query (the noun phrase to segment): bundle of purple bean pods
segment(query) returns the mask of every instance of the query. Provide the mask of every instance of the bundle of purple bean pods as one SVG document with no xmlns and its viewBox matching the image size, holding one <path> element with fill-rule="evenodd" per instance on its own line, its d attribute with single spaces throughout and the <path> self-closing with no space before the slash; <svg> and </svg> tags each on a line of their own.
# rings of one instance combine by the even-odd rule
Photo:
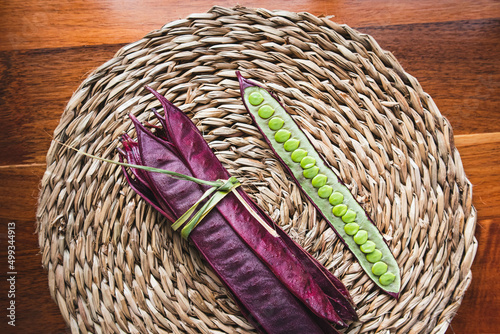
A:
<svg viewBox="0 0 500 334">
<path fill-rule="evenodd" d="M 170 220 L 183 228 L 183 235 L 196 247 L 228 289 L 244 316 L 262 333 L 337 333 L 336 327 L 342 327 L 357 318 L 352 300 L 347 290 L 339 280 L 297 244 L 258 207 L 227 172 L 189 118 L 175 106 L 158 93 L 150 89 L 163 106 L 165 118 L 154 112 L 162 126 L 152 132 L 131 116 L 136 129 L 137 142 L 125 134 L 122 138 L 123 147 L 120 151 L 121 158 L 130 164 L 153 167 L 208 181 L 218 181 L 222 185 L 215 187 L 140 169 L 123 167 L 130 186 L 144 199 Z M 198 205 L 210 209 L 210 188 L 223 195 L 211 210 L 207 209 L 194 220 L 189 216 L 198 214 L 192 209 Z"/>
</svg>

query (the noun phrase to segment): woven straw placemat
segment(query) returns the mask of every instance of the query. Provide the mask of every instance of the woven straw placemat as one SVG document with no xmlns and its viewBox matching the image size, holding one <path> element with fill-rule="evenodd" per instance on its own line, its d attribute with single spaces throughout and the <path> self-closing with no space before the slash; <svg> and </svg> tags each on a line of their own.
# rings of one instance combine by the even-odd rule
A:
<svg viewBox="0 0 500 334">
<path fill-rule="evenodd" d="M 345 331 L 349 333 L 444 333 L 456 311 L 471 280 L 470 268 L 478 245 L 474 237 L 476 212 L 472 205 L 471 185 L 465 176 L 460 157 L 454 146 L 451 126 L 415 78 L 406 73 L 391 53 L 382 50 L 372 37 L 326 19 L 306 13 L 214 7 L 210 11 L 170 23 L 120 50 L 114 57 L 97 69 L 82 83 L 69 102 L 54 135 L 55 139 L 97 155 L 117 160 L 118 137 L 125 132 L 135 135 L 128 113 L 134 114 L 142 122 L 155 122 L 149 108 L 161 106 L 143 87 L 149 85 L 171 100 L 191 117 L 229 172 L 241 180 L 245 189 L 293 238 L 344 282 L 353 296 L 360 319 Z M 114 333 L 246 333 L 254 331 L 242 316 L 218 279 L 192 246 L 170 230 L 170 224 L 135 194 L 127 184 L 119 167 L 83 157 L 53 141 L 47 156 L 47 170 L 42 181 L 37 217 L 40 246 L 52 296 L 73 332 Z M 353 257 L 292 182 L 265 143 L 243 107 L 235 74 L 236 70 L 276 92 L 318 149 L 369 213 L 386 238 L 401 267 L 403 292 L 397 301 L 383 293 L 369 280 Z"/>
</svg>

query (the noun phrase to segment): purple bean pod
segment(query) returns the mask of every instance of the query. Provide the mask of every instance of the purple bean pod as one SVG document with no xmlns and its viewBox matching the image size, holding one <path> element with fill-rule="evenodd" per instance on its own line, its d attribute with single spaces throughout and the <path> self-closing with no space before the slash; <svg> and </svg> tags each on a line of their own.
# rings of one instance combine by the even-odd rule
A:
<svg viewBox="0 0 500 334">
<path fill-rule="evenodd" d="M 263 333 L 337 333 L 328 321 L 345 327 L 345 322 L 356 318 L 345 287 L 338 289 L 340 281 L 332 282 L 332 275 L 298 246 L 262 212 L 258 213 L 267 223 L 278 231 L 278 237 L 272 236 L 233 194 L 229 194 L 204 219 L 193 231 L 189 238 L 228 288 L 244 315 Z M 137 134 L 137 143 L 127 136 L 123 137 L 123 148 L 120 152 L 122 159 L 126 159 L 129 163 L 165 169 L 211 181 L 230 178 L 228 173 L 213 153 L 195 126 L 186 115 L 157 93 L 151 90 L 164 106 L 166 118 L 160 121 L 164 131 L 160 131 L 162 137 L 156 137 L 132 116 Z M 124 171 L 132 188 L 171 221 L 179 217 L 199 199 L 207 187 L 189 181 L 174 179 L 163 174 L 147 172 L 131 168 L 131 173 Z M 254 209 L 255 205 L 242 190 L 237 191 Z M 312 274 L 308 268 L 313 268 Z"/>
</svg>

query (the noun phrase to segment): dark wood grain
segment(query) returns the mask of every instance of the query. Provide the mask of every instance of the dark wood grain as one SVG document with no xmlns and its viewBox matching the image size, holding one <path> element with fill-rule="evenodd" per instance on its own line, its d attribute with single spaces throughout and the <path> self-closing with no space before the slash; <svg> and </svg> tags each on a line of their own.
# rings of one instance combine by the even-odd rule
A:
<svg viewBox="0 0 500 334">
<path fill-rule="evenodd" d="M 473 185 L 473 202 L 478 212 L 479 219 L 491 219 L 499 217 L 500 211 L 498 205 L 500 197 L 500 133 L 487 133 L 485 134 L 476 134 L 459 136 L 455 136 L 455 144 L 459 151 L 466 175 Z"/>
<path fill-rule="evenodd" d="M 298 12 L 306 11 L 319 16 L 335 16 L 336 22 L 357 26 L 386 25 L 449 21 L 456 20 L 499 17 L 500 2 L 493 0 L 452 0 L 438 1 L 432 0 L 406 1 L 363 0 L 359 1 L 331 0 L 301 1 L 277 0 L 272 1 L 256 0 L 229 1 L 225 0 L 193 0 L 181 6 L 172 1 L 100 1 L 92 0 L 62 1 L 54 0 L 44 1 L 42 6 L 37 0 L 5 1 L 0 8 L 0 31 L 5 31 L 0 36 L 0 50 L 11 50 L 45 48 L 55 48 L 71 46 L 122 43 L 130 42 L 141 38 L 145 32 L 157 29 L 167 22 L 185 17 L 192 13 L 204 13 L 214 5 L 229 7 L 238 5 L 255 8 L 280 9 Z"/>
<path fill-rule="evenodd" d="M 499 333 L 498 316 L 500 313 L 500 300 L 498 292 L 498 278 L 500 274 L 500 266 L 498 266 L 500 259 L 500 249 L 498 245 L 500 242 L 500 219 L 496 218 L 492 220 L 479 220 L 476 230 L 476 237 L 480 246 L 472 267 L 473 279 L 471 284 L 465 296 L 461 306 L 453 320 L 447 332 L 448 334 L 489 333 Z"/>
<path fill-rule="evenodd" d="M 455 143 L 461 155 L 461 159 L 468 178 L 473 185 L 473 203 L 478 213 L 478 220 L 475 234 L 479 247 L 471 270 L 473 274 L 472 282 L 464 298 L 462 305 L 453 320 L 447 334 L 455 333 L 459 334 L 474 333 L 499 333 L 499 327 L 497 317 L 500 312 L 500 297 L 498 293 L 500 286 L 498 279 L 500 272 L 500 248 L 496 246 L 500 243 L 500 211 L 498 207 L 500 196 L 500 133 L 487 133 L 455 136 Z"/>
<path fill-rule="evenodd" d="M 479 214 L 479 218 L 483 220 L 498 217 L 499 211 L 497 204 L 500 198 L 500 133 L 483 133 L 485 134 L 461 135 L 455 136 L 455 144 L 461 155 L 461 159 L 468 178 L 473 185 L 473 203 Z M 33 219 L 36 209 L 38 194 L 38 186 L 45 170 L 45 164 L 41 163 L 0 167 L 0 214 L 0 218 L 15 220 L 26 220 Z M 48 145 L 50 140 L 46 139 Z"/>
<path fill-rule="evenodd" d="M 34 220 L 36 211 L 40 181 L 45 171 L 45 164 L 33 164 L 29 165 L 23 165 L 4 167 L 0 167 L 0 194 L 0 219 L 15 220 Z M 6 231 L 0 231 L 2 233 Z"/>
<path fill-rule="evenodd" d="M 0 245 L 0 257 L 2 261 L 0 265 L 0 291 L 2 291 L 2 298 L 0 298 L 0 308 L 3 314 L 0 323 L 0 333 L 71 333 L 66 325 L 57 306 L 53 301 L 50 295 L 47 282 L 47 272 L 42 268 L 40 251 L 38 245 L 38 237 L 35 232 L 35 221 L 16 220 L 0 218 Z M 16 274 L 15 289 L 16 324 L 15 328 L 7 324 L 6 311 L 10 299 L 6 298 L 10 287 L 7 281 L 9 269 L 7 267 L 7 246 L 7 225 L 10 221 L 15 223 L 16 252 L 15 265 Z"/>
<path fill-rule="evenodd" d="M 500 108 L 500 98 L 498 94 L 500 90 L 500 42 L 500 19 L 489 19 L 487 20 L 471 20 L 391 26 L 387 27 L 365 27 L 360 30 L 373 36 L 383 48 L 393 53 L 406 71 L 417 78 L 425 91 L 431 95 L 441 112 L 451 123 L 455 134 L 463 134 L 500 131 L 500 122 L 494 122 Z"/>
<path fill-rule="evenodd" d="M 0 138 L 0 165 L 6 165 L 29 163 L 45 163 L 45 155 L 53 133 L 67 102 L 83 80 L 97 67 L 112 57 L 122 45 L 99 45 L 101 46 L 4 52 L 0 53 L 0 108 L 2 112 L 2 123 L 0 124 L 3 134 Z"/>
<path fill-rule="evenodd" d="M 500 68 L 496 60 L 500 58 L 500 42 L 488 47 L 488 52 L 484 53 L 484 44 L 500 35 L 500 20 L 477 20 L 378 27 L 366 27 L 359 30 L 373 35 L 383 48 L 394 53 L 407 72 L 418 78 L 424 90 L 432 96 L 442 114 L 449 119 L 456 135 L 483 132 L 500 132 L 500 122 L 496 122 L 500 108 L 500 97 L 498 93 L 500 82 Z M 5 135 L 0 138 L 0 164 L 43 163 L 53 130 L 56 126 L 67 102 L 80 83 L 92 70 L 112 57 L 122 45 L 99 45 L 99 46 L 0 52 L 0 107 L 4 114 L 0 126 Z M 404 43 L 411 40 L 415 43 Z"/>
<path fill-rule="evenodd" d="M 474 186 L 474 203 L 479 215 L 476 236 L 480 245 L 473 268 L 473 280 L 470 288 L 465 297 L 464 302 L 447 333 L 495 333 L 496 326 L 496 317 L 500 312 L 500 301 L 494 289 L 499 287 L 497 279 L 499 272 L 500 254 L 498 246 L 500 234 L 497 203 L 500 196 L 500 134 L 496 133 L 455 136 L 455 143 L 462 157 L 462 161 L 468 177 Z M 34 221 L 26 221 L 34 216 L 37 200 L 38 184 L 45 170 L 44 164 L 33 164 L 0 168 L 0 179 L 4 180 L 0 185 L 0 223 L 3 229 L 0 234 L 1 245 L 5 244 L 6 223 L 14 220 L 17 224 L 17 238 L 23 242 L 18 264 L 26 278 L 20 281 L 29 281 L 30 289 L 19 289 L 19 300 L 23 314 L 18 320 L 21 328 L 29 328 L 30 323 L 24 315 L 29 314 L 38 319 L 48 318 L 48 322 L 41 322 L 48 329 L 54 329 L 43 333 L 64 333 L 64 322 L 55 304 L 49 300 L 46 274 L 41 268 L 41 259 L 38 252 Z M 37 307 L 39 301 L 46 303 L 47 307 L 41 308 Z M 5 279 L 1 279 L 0 290 L 4 291 Z M 477 325 L 476 320 L 481 324 L 481 331 L 475 331 Z M 5 247 L 0 252 L 0 258 L 4 259 Z M 489 306 L 485 313 L 484 302 Z"/>
<path fill-rule="evenodd" d="M 214 4 L 230 7 L 237 2 L 222 0 L 194 0 L 180 4 L 173 1 L 148 0 L 139 2 L 118 0 L 62 1 L 13 0 L 0 4 L 0 273 L 0 309 L 5 310 L 7 223 L 16 221 L 18 282 L 16 294 L 17 309 L 16 328 L 7 326 L 3 312 L 0 333 L 70 333 L 49 293 L 46 272 L 42 269 L 34 223 L 39 183 L 45 169 L 45 155 L 53 132 L 68 100 L 89 73 L 110 58 L 125 44 L 139 39 L 149 32 L 172 20 L 183 18 L 192 13 L 205 12 Z M 337 1 L 325 0 L 277 0 L 272 2 L 260 0 L 242 0 L 237 3 L 244 6 L 309 12 L 316 15 L 334 15 L 333 20 L 348 25 L 373 36 L 383 48 L 393 53 L 407 71 L 418 79 L 424 90 L 431 95 L 444 116 L 448 118 L 454 129 L 456 145 L 460 153 L 465 171 L 473 185 L 473 202 L 478 212 L 477 235 L 479 246 L 473 268 L 473 279 L 462 305 L 446 334 L 500 333 L 496 318 L 500 314 L 499 275 L 500 197 L 500 67 L 500 2 L 496 0 L 420 0 L 385 1 L 379 0 Z"/>
</svg>

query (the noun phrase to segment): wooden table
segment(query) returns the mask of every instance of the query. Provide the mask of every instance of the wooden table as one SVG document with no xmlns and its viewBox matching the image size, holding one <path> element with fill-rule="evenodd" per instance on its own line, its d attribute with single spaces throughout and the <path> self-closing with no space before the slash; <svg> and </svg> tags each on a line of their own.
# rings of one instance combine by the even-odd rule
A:
<svg viewBox="0 0 500 334">
<path fill-rule="evenodd" d="M 233 6 L 231 1 L 192 0 L 182 2 L 151 0 L 138 4 L 134 1 L 115 0 L 61 1 L 14 0 L 0 4 L 0 262 L 0 311 L 0 333 L 70 333 L 49 293 L 46 272 L 42 269 L 35 226 L 38 185 L 45 170 L 45 156 L 54 130 L 67 102 L 82 80 L 95 68 L 110 58 L 124 45 L 139 39 L 148 32 L 172 20 L 184 17 L 191 13 L 206 12 L 212 5 Z M 453 126 L 456 145 L 460 152 L 466 173 L 474 186 L 474 204 L 478 211 L 476 235 L 480 245 L 473 267 L 473 281 L 455 318 L 447 333 L 500 333 L 497 317 L 500 313 L 500 286 L 497 277 L 500 272 L 500 213 L 498 206 L 500 199 L 500 83 L 500 2 L 495 0 L 451 0 L 387 1 L 374 0 L 344 1 L 340 0 L 256 1 L 239 0 L 239 5 L 310 12 L 315 15 L 335 15 L 332 19 L 373 36 L 385 50 L 392 51 L 408 72 L 417 78 Z M 8 222 L 15 222 L 16 244 L 16 328 L 7 325 L 7 236 Z"/>
</svg>

